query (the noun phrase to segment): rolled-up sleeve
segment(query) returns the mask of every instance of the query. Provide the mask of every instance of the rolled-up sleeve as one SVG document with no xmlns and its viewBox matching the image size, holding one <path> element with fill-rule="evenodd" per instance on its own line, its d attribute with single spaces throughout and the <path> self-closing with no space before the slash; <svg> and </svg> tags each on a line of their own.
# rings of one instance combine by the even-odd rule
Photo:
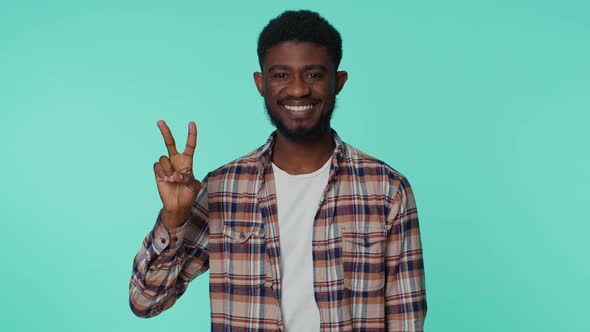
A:
<svg viewBox="0 0 590 332">
<path fill-rule="evenodd" d="M 140 317 L 152 317 L 172 306 L 176 301 L 186 290 L 190 281 L 207 270 L 209 261 L 208 242 L 208 220 L 207 179 L 202 180 L 202 188 L 193 204 L 190 218 L 181 226 L 174 229 L 166 229 L 161 219 L 160 213 L 152 230 L 145 238 L 141 247 L 134 260 L 129 290 L 129 303 L 134 314 Z"/>
<path fill-rule="evenodd" d="M 387 331 L 423 331 L 423 327 L 427 309 L 425 286 L 425 279 L 421 239 L 416 206 L 412 190 L 406 178 L 401 178 L 388 218 L 388 235 L 386 245 L 386 285 L 385 304 L 387 327 Z"/>
</svg>

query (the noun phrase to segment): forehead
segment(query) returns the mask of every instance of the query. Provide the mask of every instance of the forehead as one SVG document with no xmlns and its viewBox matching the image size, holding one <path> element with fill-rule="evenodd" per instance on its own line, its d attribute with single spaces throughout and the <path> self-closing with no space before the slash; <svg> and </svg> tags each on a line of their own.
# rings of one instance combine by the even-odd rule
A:
<svg viewBox="0 0 590 332">
<path fill-rule="evenodd" d="M 276 65 L 284 66 L 296 69 L 312 65 L 322 65 L 328 68 L 331 68 L 333 64 L 326 47 L 314 43 L 308 42 L 287 41 L 278 44 L 268 49 L 264 57 L 263 66 L 264 70 Z"/>
</svg>

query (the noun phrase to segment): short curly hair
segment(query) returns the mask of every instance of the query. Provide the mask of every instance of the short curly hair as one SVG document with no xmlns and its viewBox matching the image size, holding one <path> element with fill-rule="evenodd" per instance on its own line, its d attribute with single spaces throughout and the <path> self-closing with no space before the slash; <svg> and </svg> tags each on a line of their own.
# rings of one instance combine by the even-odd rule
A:
<svg viewBox="0 0 590 332">
<path fill-rule="evenodd" d="M 342 57 L 342 42 L 340 34 L 331 24 L 317 13 L 309 10 L 301 10 L 297 11 L 286 11 L 268 23 L 259 35 L 257 52 L 261 69 L 267 50 L 283 42 L 289 41 L 310 42 L 326 47 L 329 55 L 332 59 L 336 70 L 338 67 Z"/>
</svg>

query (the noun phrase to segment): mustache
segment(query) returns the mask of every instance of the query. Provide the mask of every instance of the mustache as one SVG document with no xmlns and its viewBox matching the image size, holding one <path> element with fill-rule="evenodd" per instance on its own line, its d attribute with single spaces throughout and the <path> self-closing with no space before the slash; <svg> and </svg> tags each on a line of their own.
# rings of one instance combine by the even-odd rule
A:
<svg viewBox="0 0 590 332">
<path fill-rule="evenodd" d="M 278 99 L 277 102 L 279 104 L 284 104 L 288 102 L 306 103 L 311 104 L 315 104 L 320 102 L 319 100 L 311 98 L 298 98 L 288 97 L 290 98 Z"/>
</svg>

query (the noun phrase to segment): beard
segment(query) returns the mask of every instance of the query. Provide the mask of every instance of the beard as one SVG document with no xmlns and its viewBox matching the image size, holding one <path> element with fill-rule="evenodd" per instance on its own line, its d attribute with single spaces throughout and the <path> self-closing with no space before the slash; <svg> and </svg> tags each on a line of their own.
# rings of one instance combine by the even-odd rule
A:
<svg viewBox="0 0 590 332">
<path fill-rule="evenodd" d="M 280 117 L 270 111 L 270 106 L 265 98 L 265 106 L 269 119 L 278 132 L 290 140 L 299 143 L 311 142 L 317 139 L 331 129 L 331 125 L 330 125 L 333 112 L 336 106 L 336 98 L 334 98 L 332 105 L 328 112 L 322 113 L 317 122 L 311 127 L 307 128 L 300 125 L 294 128 L 287 127 Z"/>
</svg>

